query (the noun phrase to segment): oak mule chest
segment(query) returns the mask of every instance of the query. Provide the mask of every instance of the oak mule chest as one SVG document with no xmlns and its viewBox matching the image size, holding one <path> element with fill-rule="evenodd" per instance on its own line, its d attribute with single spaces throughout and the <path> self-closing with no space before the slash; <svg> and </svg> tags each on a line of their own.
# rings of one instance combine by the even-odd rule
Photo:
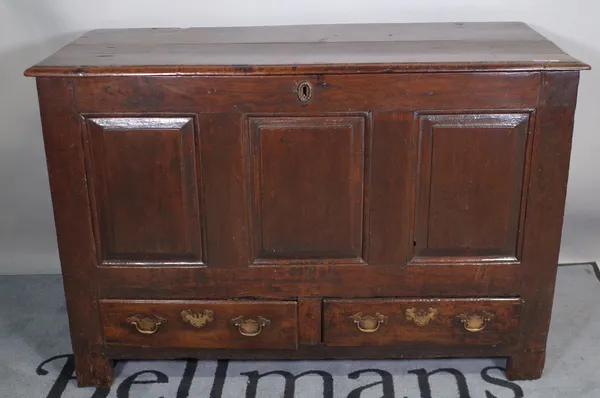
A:
<svg viewBox="0 0 600 398">
<path fill-rule="evenodd" d="M 588 68 L 522 23 L 451 23 L 171 29 L 98 30 L 89 32 L 25 73 L 36 78 L 78 384 L 106 386 L 112 382 L 114 359 L 153 358 L 317 359 L 322 358 L 508 357 L 508 379 L 538 379 L 543 369 L 560 241 L 579 71 Z"/>
</svg>

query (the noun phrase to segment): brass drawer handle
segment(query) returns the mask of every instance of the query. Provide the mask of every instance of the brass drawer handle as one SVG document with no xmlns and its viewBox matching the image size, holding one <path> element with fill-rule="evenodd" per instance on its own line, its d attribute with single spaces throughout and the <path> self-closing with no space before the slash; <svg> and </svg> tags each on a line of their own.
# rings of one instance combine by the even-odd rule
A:
<svg viewBox="0 0 600 398">
<path fill-rule="evenodd" d="M 185 310 L 180 313 L 184 322 L 189 323 L 196 328 L 202 328 L 207 324 L 213 321 L 214 317 L 214 312 L 210 310 L 205 310 L 201 313 L 195 313 L 190 310 Z"/>
<path fill-rule="evenodd" d="M 371 333 L 375 332 L 379 329 L 382 324 L 387 323 L 388 317 L 380 313 L 376 313 L 375 316 L 364 316 L 360 312 L 350 317 L 350 318 L 356 326 L 359 331 L 366 333 Z"/>
<path fill-rule="evenodd" d="M 151 335 L 157 332 L 159 328 L 159 326 L 166 322 L 167 320 L 161 316 L 155 315 L 152 317 L 144 317 L 141 315 L 137 314 L 128 318 L 127 317 L 127 322 L 135 326 L 136 329 L 139 333 L 147 335 Z"/>
<path fill-rule="evenodd" d="M 484 311 L 479 313 L 464 313 L 459 315 L 458 317 L 462 323 L 465 329 L 469 332 L 475 333 L 483 331 L 487 326 L 489 321 L 491 321 L 494 315 L 488 312 Z"/>
<path fill-rule="evenodd" d="M 413 321 L 416 325 L 420 326 L 424 326 L 428 324 L 431 320 L 435 320 L 438 314 L 438 310 L 434 308 L 429 308 L 428 311 L 423 310 L 417 311 L 417 308 L 411 308 L 406 310 L 406 318 Z"/>
<path fill-rule="evenodd" d="M 237 327 L 240 334 L 247 337 L 251 337 L 258 336 L 262 331 L 266 327 L 270 324 L 270 320 L 260 316 L 257 317 L 257 320 L 251 319 L 244 319 L 244 316 L 238 316 L 240 317 L 233 318 L 229 321 L 236 327 Z"/>
</svg>

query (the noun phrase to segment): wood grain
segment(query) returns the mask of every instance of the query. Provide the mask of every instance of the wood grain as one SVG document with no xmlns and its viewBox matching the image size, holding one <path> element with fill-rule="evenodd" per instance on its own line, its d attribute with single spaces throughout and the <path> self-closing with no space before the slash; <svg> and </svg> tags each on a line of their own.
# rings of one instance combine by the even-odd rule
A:
<svg viewBox="0 0 600 398">
<path fill-rule="evenodd" d="M 301 345 L 320 345 L 322 338 L 322 298 L 303 298 L 298 301 L 299 335 L 299 341 Z"/>
<path fill-rule="evenodd" d="M 364 200 L 368 174 L 365 164 L 368 137 L 365 116 L 330 115 L 322 117 L 261 117 L 248 119 L 249 127 L 253 180 L 253 221 L 255 241 L 254 264 L 269 265 L 282 264 L 281 260 L 319 262 L 325 260 L 336 260 L 342 263 L 363 263 L 363 219 L 368 205 Z"/>
<path fill-rule="evenodd" d="M 573 127 L 579 77 L 578 73 L 561 72 L 544 74 L 540 88 L 540 102 L 535 126 L 530 183 L 524 230 L 523 263 L 528 265 L 521 268 L 521 294 L 525 301 L 523 309 L 523 325 L 520 345 L 522 352 L 511 364 L 509 374 L 516 376 L 529 376 L 536 378 L 541 376 L 544 363 L 546 343 L 550 324 L 566 195 Z"/>
<path fill-rule="evenodd" d="M 538 379 L 542 376 L 542 372 L 544 368 L 545 360 L 545 350 L 539 351 L 526 351 L 510 356 L 507 361 L 506 370 L 506 375 L 509 380 L 533 380 Z"/>
<path fill-rule="evenodd" d="M 158 262 L 163 264 L 171 261 L 203 264 L 203 238 L 201 230 L 200 205 L 201 201 L 198 194 L 197 155 L 195 140 L 196 122 L 194 118 L 186 117 L 149 118 L 145 117 L 103 118 L 94 117 L 86 119 L 84 138 L 89 154 L 86 160 L 90 193 L 96 209 L 94 219 L 98 233 L 97 243 L 100 262 L 110 264 L 143 262 L 147 263 Z"/>
<path fill-rule="evenodd" d="M 525 264 L 504 263 L 438 264 L 434 266 L 410 265 L 381 266 L 344 264 L 329 265 L 324 262 L 317 265 L 271 266 L 257 266 L 242 268 L 220 268 L 210 265 L 206 268 L 175 266 L 103 266 L 98 269 L 96 282 L 101 296 L 106 298 L 159 299 L 167 297 L 181 299 L 204 298 L 224 299 L 234 297 L 266 297 L 279 299 L 298 297 L 365 297 L 398 296 L 399 291 L 404 296 L 462 296 L 467 292 L 471 297 L 520 295 L 519 277 Z"/>
<path fill-rule="evenodd" d="M 210 267 L 223 268 L 246 267 L 249 263 L 252 238 L 248 231 L 249 215 L 249 192 L 245 181 L 246 153 L 247 146 L 245 142 L 241 116 L 233 117 L 228 114 L 213 113 L 199 115 L 199 133 L 196 138 L 199 143 L 204 182 L 200 188 L 204 197 L 207 261 Z"/>
<path fill-rule="evenodd" d="M 314 73 L 382 73 L 415 71 L 584 69 L 588 66 L 569 56 L 552 43 L 523 23 L 515 22 L 490 22 L 484 23 L 376 24 L 324 25 L 218 28 L 97 30 L 88 33 L 25 73 L 32 76 L 73 75 L 78 76 L 92 75 L 157 74 L 177 75 L 188 74 L 273 74 Z"/>
<path fill-rule="evenodd" d="M 532 109 L 536 107 L 539 93 L 540 74 L 536 72 L 525 72 L 511 73 L 436 73 L 392 74 L 265 76 L 258 77 L 238 76 L 191 77 L 134 76 L 128 77 L 92 77 L 76 80 L 76 86 L 79 110 L 84 113 L 130 113 L 134 112 L 151 113 L 232 113 L 237 115 L 255 113 L 278 114 L 305 114 L 309 112 L 340 112 L 390 111 L 463 110 Z M 303 81 L 309 82 L 315 91 L 309 104 L 300 103 L 297 93 L 298 84 Z"/>
<path fill-rule="evenodd" d="M 526 189 L 527 147 L 531 150 L 529 124 L 530 116 L 526 113 L 490 114 L 445 114 L 419 116 L 420 130 L 417 188 L 418 200 L 416 204 L 415 245 L 415 258 L 411 261 L 425 263 L 445 261 L 516 261 L 520 258 L 518 237 L 523 205 L 523 193 Z"/>
<path fill-rule="evenodd" d="M 37 80 L 42 123 L 57 237 L 69 320 L 70 332 L 78 384 L 82 386 L 109 386 L 113 381 L 113 362 L 103 353 L 103 340 L 99 315 L 96 291 L 95 267 L 97 263 L 95 252 L 95 245 L 87 187 L 80 123 L 76 108 L 72 79 L 43 79 Z"/>
<path fill-rule="evenodd" d="M 508 356 L 507 378 L 532 379 L 542 374 L 553 297 L 580 68 L 587 68 L 522 23 L 470 23 L 464 24 L 355 25 L 246 28 L 104 30 L 91 32 L 25 73 L 37 76 L 41 115 L 78 384 L 109 386 L 113 371 L 111 359 L 134 358 L 272 359 L 485 357 Z M 236 316 L 268 318 L 271 322 L 255 337 L 242 336 L 230 320 Z M 349 317 L 359 312 L 368 317 L 380 312 L 389 318 L 375 333 L 361 333 Z M 486 311 L 491 315 L 483 332 L 467 332 L 459 316 Z M 212 322 L 200 330 L 182 319 L 182 311 L 210 310 L 216 314 Z M 430 308 L 437 308 L 437 318 L 420 326 L 405 311 L 411 309 L 426 316 Z M 152 328 L 151 315 L 163 320 L 154 334 L 141 334 L 131 322 Z"/>
<path fill-rule="evenodd" d="M 370 158 L 371 165 L 369 197 L 370 206 L 368 226 L 369 232 L 366 236 L 368 242 L 367 263 L 372 266 L 382 266 L 387 265 L 395 267 L 404 266 L 410 259 L 413 249 L 413 240 L 411 234 L 414 217 L 412 206 L 412 183 L 416 169 L 416 141 L 413 127 L 414 121 L 414 112 L 374 112 L 372 116 L 373 124 Z"/>
<path fill-rule="evenodd" d="M 323 318 L 324 322 L 323 344 L 330 346 L 380 346 L 413 343 L 419 344 L 446 345 L 460 344 L 469 345 L 512 345 L 518 340 L 520 299 L 506 298 L 500 299 L 487 298 L 483 299 L 379 299 L 357 300 L 324 300 Z M 377 313 L 383 315 L 386 319 L 375 332 L 364 332 L 359 330 L 351 317 L 357 314 L 374 317 Z M 491 315 L 491 320 L 487 322 L 482 332 L 470 332 L 466 330 L 459 317 L 461 314 L 480 315 L 486 313 Z M 408 310 L 412 310 L 418 315 L 422 315 L 426 324 L 420 325 L 407 315 Z"/>
<path fill-rule="evenodd" d="M 267 301 L 136 301 L 102 300 L 100 304 L 105 340 L 108 344 L 132 346 L 150 346 L 158 348 L 210 348 L 259 349 L 296 349 L 298 342 L 297 302 Z M 258 335 L 250 337 L 241 334 L 231 320 L 241 316 L 245 319 L 257 320 L 259 316 L 267 319 L 271 323 L 262 329 Z M 147 335 L 138 332 L 135 327 L 128 322 L 128 318 L 137 315 L 144 317 L 160 317 L 165 320 L 157 329 L 156 333 Z M 182 311 L 188 311 L 192 313 L 203 314 L 205 310 L 212 311 L 214 319 L 200 328 L 195 327 L 182 319 Z"/>
</svg>

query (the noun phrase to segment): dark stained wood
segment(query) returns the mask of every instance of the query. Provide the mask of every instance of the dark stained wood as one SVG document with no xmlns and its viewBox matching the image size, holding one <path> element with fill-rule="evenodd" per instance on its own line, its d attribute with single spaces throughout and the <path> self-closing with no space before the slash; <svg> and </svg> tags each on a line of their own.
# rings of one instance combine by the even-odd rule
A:
<svg viewBox="0 0 600 398">
<path fill-rule="evenodd" d="M 282 117 L 268 117 L 248 118 L 252 164 L 253 208 L 252 215 L 255 243 L 254 264 L 269 265 L 282 264 L 282 260 L 307 262 L 336 261 L 347 264 L 363 262 L 363 228 L 365 185 L 369 185 L 365 178 L 365 154 L 368 137 L 366 130 L 367 121 L 364 116 Z"/>
<path fill-rule="evenodd" d="M 372 117 L 373 121 L 373 132 L 371 142 L 371 166 L 369 195 L 370 207 L 367 239 L 369 248 L 367 261 L 370 266 L 385 265 L 397 267 L 405 264 L 413 249 L 410 225 L 413 219 L 413 212 L 410 206 L 412 202 L 412 177 L 415 171 L 416 143 L 413 128 L 413 112 L 374 112 Z M 397 283 L 407 275 L 401 275 L 389 275 L 392 279 L 386 281 Z M 388 283 L 382 280 L 375 284 L 378 288 Z"/>
<path fill-rule="evenodd" d="M 323 343 L 329 346 L 384 346 L 411 343 L 433 345 L 511 345 L 517 341 L 518 335 L 520 299 L 488 299 L 399 299 L 339 300 L 324 300 L 323 319 Z M 470 332 L 466 330 L 459 317 L 463 315 L 490 316 L 481 332 Z M 354 322 L 352 317 L 358 314 L 362 317 L 375 317 L 377 313 L 384 317 L 376 331 L 361 331 Z M 409 315 L 410 310 L 416 314 L 416 320 Z"/>
<path fill-rule="evenodd" d="M 249 258 L 251 250 L 251 238 L 248 233 L 249 205 L 247 187 L 243 182 L 244 178 L 247 146 L 245 142 L 241 116 L 233 117 L 228 114 L 203 114 L 199 116 L 200 126 L 197 139 L 200 143 L 201 153 L 201 160 L 204 183 L 201 188 L 203 194 L 206 212 L 205 217 L 206 233 L 206 248 L 209 266 L 217 269 L 235 267 L 246 267 L 249 263 Z"/>
<path fill-rule="evenodd" d="M 520 344 L 522 352 L 511 363 L 509 375 L 536 378 L 541 375 L 544 363 L 546 343 L 550 324 L 566 196 L 573 126 L 579 79 L 579 73 L 544 73 L 540 88 L 540 100 L 536 121 L 528 199 L 524 227 L 524 238 L 521 274 L 521 294 L 524 299 L 522 332 Z"/>
<path fill-rule="evenodd" d="M 131 346 L 150 346 L 160 348 L 187 348 L 280 349 L 296 349 L 298 345 L 298 332 L 297 303 L 277 301 L 270 302 L 262 301 L 135 301 L 101 300 L 100 305 L 105 341 L 109 344 Z M 241 316 L 245 319 L 258 320 L 261 316 L 271 322 L 255 336 L 243 336 L 231 320 Z M 162 318 L 162 323 L 156 327 L 156 332 L 152 334 L 141 334 L 127 319 L 136 315 L 153 319 Z M 212 321 L 206 323 L 201 328 L 183 320 L 182 312 L 187 311 L 192 314 L 202 316 L 207 310 L 212 312 Z"/>
<path fill-rule="evenodd" d="M 103 340 L 96 293 L 95 265 L 97 264 L 90 208 L 86 186 L 86 176 L 79 118 L 76 108 L 73 83 L 72 79 L 52 79 L 40 78 L 37 82 L 44 139 L 54 214 L 69 320 L 70 332 L 78 384 L 82 386 L 109 386 L 113 381 L 113 363 L 103 352 Z"/>
<path fill-rule="evenodd" d="M 88 33 L 44 61 L 28 70 L 27 74 L 33 76 L 64 75 L 74 76 L 140 74 L 165 74 L 170 75 L 193 74 L 283 74 L 306 73 L 382 73 L 415 71 L 584 69 L 589 67 L 570 56 L 522 22 L 489 22 L 482 23 L 376 24 L 285 26 L 222 28 L 96 30 Z"/>
<path fill-rule="evenodd" d="M 322 300 L 319 298 L 303 298 L 298 301 L 298 309 L 299 326 L 298 335 L 300 345 L 318 345 L 321 343 L 322 335 Z"/>
<path fill-rule="evenodd" d="M 387 111 L 465 110 L 532 109 L 537 105 L 539 90 L 540 74 L 536 72 L 498 73 L 438 73 L 391 74 L 271 76 L 257 77 L 226 76 L 204 77 L 163 77 L 159 76 L 99 77 L 76 79 L 76 86 L 79 110 L 85 113 L 99 113 L 114 114 L 137 112 L 148 113 L 235 113 L 260 113 L 296 116 L 300 113 Z M 297 92 L 298 84 L 307 80 L 313 87 L 312 100 L 306 104 L 299 103 Z M 457 87 L 473 87 L 471 90 L 457 90 Z"/>
<path fill-rule="evenodd" d="M 530 115 L 525 113 L 509 113 L 505 114 L 444 114 L 419 116 L 420 129 L 416 212 L 414 262 L 467 261 L 519 261 L 518 242 L 525 177 L 528 141 L 530 142 L 529 125 Z"/>
<path fill-rule="evenodd" d="M 540 351 L 526 351 L 508 357 L 506 369 L 506 375 L 509 380 L 533 380 L 541 378 L 545 362 L 545 350 Z"/>
<path fill-rule="evenodd" d="M 85 141 L 88 147 L 88 171 L 87 176 L 96 211 L 94 217 L 99 238 L 97 242 L 101 263 L 161 262 L 188 262 L 192 264 L 201 264 L 203 260 L 202 239 L 198 192 L 198 178 L 196 174 L 195 119 L 190 117 L 126 117 L 122 118 L 102 117 L 87 118 Z"/>
<path fill-rule="evenodd" d="M 437 264 L 433 266 L 408 266 L 404 263 L 394 263 L 388 266 L 359 265 L 335 263 L 331 266 L 325 261 L 317 265 L 259 266 L 232 269 L 214 267 L 210 261 L 207 268 L 168 266 L 104 266 L 98 269 L 97 286 L 101 297 L 139 299 L 150 298 L 157 299 L 166 297 L 180 299 L 207 298 L 224 299 L 234 297 L 265 297 L 278 299 L 310 296 L 351 297 L 364 297 L 397 296 L 397 291 L 406 296 L 438 297 L 442 295 L 449 296 L 462 296 L 467 291 L 470 296 L 509 296 L 518 295 L 520 291 L 519 285 L 522 266 L 513 262 L 474 263 L 459 267 L 455 264 Z"/>
<path fill-rule="evenodd" d="M 572 129 L 580 69 L 587 68 L 521 23 L 364 25 L 302 27 L 129 30 L 94 31 L 27 72 L 38 77 L 40 105 L 78 384 L 108 386 L 112 378 L 112 358 L 234 358 L 245 359 L 416 358 L 480 356 L 509 357 L 507 376 L 512 379 L 539 378 L 543 369 L 554 287 L 567 180 Z M 242 336 L 229 321 L 235 316 L 270 318 L 271 323 L 257 337 Z M 362 333 L 349 318 L 357 311 L 368 317 L 380 312 L 389 318 L 375 333 Z M 458 316 L 486 311 L 491 318 L 483 332 L 467 332 Z M 181 311 L 214 310 L 214 321 L 200 330 L 183 321 Z M 145 317 L 164 319 L 155 334 L 140 334 L 127 319 L 137 314 L 146 327 Z M 439 316 L 423 327 L 408 319 L 405 310 L 426 311 L 436 307 Z"/>
</svg>

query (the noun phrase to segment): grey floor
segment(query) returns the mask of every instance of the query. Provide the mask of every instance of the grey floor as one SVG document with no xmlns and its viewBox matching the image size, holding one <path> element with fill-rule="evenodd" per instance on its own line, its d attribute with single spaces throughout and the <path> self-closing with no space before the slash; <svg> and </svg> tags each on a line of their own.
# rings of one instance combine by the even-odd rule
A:
<svg viewBox="0 0 600 398">
<path fill-rule="evenodd" d="M 600 283 L 591 264 L 560 267 L 558 278 L 545 373 L 541 380 L 508 384 L 501 369 L 505 364 L 503 359 L 430 360 L 410 361 L 141 361 L 118 362 L 117 377 L 113 387 L 107 390 L 78 389 L 72 378 L 72 361 L 65 306 L 60 276 L 0 276 L 0 398 L 38 397 L 61 398 L 114 398 L 139 397 L 143 398 L 230 397 L 340 397 L 365 398 L 374 397 L 425 398 L 429 397 L 490 398 L 526 397 L 554 398 L 600 398 Z M 309 371 L 294 382 L 292 377 Z M 285 371 L 289 379 L 286 388 Z"/>
</svg>

